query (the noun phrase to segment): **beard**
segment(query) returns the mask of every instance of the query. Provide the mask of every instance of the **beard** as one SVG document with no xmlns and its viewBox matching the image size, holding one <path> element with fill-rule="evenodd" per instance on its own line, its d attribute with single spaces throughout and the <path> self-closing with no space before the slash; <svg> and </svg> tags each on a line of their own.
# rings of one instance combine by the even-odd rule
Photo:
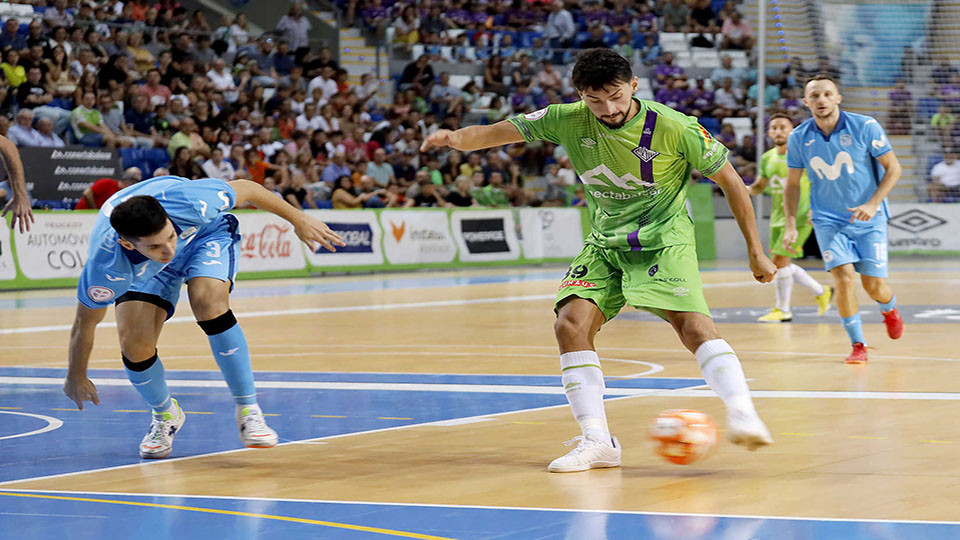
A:
<svg viewBox="0 0 960 540">
<path fill-rule="evenodd" d="M 626 116 L 627 115 L 623 114 L 618 117 L 622 119 L 615 122 L 610 122 L 606 120 L 601 119 L 600 121 L 607 127 L 614 130 L 621 128 L 625 124 L 626 120 Z"/>
</svg>

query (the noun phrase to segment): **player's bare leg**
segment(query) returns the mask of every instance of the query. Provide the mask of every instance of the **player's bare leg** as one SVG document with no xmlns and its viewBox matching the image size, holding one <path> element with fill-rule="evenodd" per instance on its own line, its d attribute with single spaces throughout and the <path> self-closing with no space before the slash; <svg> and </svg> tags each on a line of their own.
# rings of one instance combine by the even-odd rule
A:
<svg viewBox="0 0 960 540">
<path fill-rule="evenodd" d="M 552 461 L 548 468 L 552 472 L 576 472 L 596 468 L 615 467 L 621 465 L 621 448 L 616 438 L 610 435 L 603 403 L 604 379 L 598 356 L 594 348 L 594 338 L 604 321 L 604 315 L 592 301 L 572 296 L 560 303 L 554 329 L 561 355 L 562 383 L 575 418 L 581 427 L 582 436 L 573 440 L 579 442 L 576 448 L 567 454 Z"/>
<path fill-rule="evenodd" d="M 728 343 L 721 338 L 712 319 L 704 314 L 696 312 L 677 312 L 667 311 L 665 315 L 677 333 L 684 346 L 693 353 L 710 388 L 716 392 L 727 408 L 728 438 L 736 444 L 744 446 L 751 451 L 774 442 L 768 430 L 756 412 L 739 359 Z"/>
<path fill-rule="evenodd" d="M 276 432 L 267 425 L 257 402 L 249 349 L 244 335 L 229 305 L 230 282 L 210 277 L 196 277 L 187 282 L 190 304 L 198 324 L 207 335 L 215 359 L 236 403 L 237 424 L 241 439 L 245 446 L 256 448 L 268 448 L 276 445 L 278 438 Z"/>
<path fill-rule="evenodd" d="M 174 435 L 183 427 L 185 416 L 176 400 L 172 398 L 166 384 L 163 366 L 157 354 L 156 345 L 168 312 L 152 303 L 136 300 L 116 303 L 116 314 L 121 348 L 125 370 L 130 381 L 153 410 L 152 419 L 148 432 L 141 441 L 139 450 L 141 457 L 151 459 L 163 458 L 171 453 Z"/>
<path fill-rule="evenodd" d="M 877 277 L 865 275 L 861 275 L 861 281 L 864 288 L 868 295 L 879 304 L 888 335 L 892 339 L 897 339 L 902 336 L 903 328 L 903 322 L 898 310 L 895 306 L 895 297 L 893 291 L 889 286 L 886 278 Z"/>
<path fill-rule="evenodd" d="M 852 346 L 852 351 L 845 361 L 851 364 L 861 364 L 867 361 L 866 344 L 862 329 L 861 317 L 858 311 L 858 305 L 855 294 L 856 281 L 854 268 L 852 264 L 845 264 L 833 268 L 829 271 L 833 275 L 835 290 L 835 301 L 838 312 L 842 319 L 844 328 L 850 339 Z"/>
</svg>

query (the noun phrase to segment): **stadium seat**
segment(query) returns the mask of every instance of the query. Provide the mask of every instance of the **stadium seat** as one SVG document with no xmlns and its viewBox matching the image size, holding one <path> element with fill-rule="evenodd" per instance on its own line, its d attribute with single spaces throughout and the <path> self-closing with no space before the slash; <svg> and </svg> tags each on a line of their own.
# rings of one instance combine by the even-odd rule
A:
<svg viewBox="0 0 960 540">
<path fill-rule="evenodd" d="M 732 125 L 735 133 L 738 144 L 740 143 L 745 135 L 752 134 L 753 129 L 752 126 L 752 122 L 750 118 L 727 118 L 723 120 L 723 124 L 728 124 Z"/>
<path fill-rule="evenodd" d="M 746 51 L 734 50 L 724 50 L 723 53 L 729 55 L 731 58 L 733 67 L 744 68 L 749 68 L 749 62 Z"/>
<path fill-rule="evenodd" d="M 424 45 L 416 44 L 412 46 L 412 59 L 416 59 L 420 57 L 424 54 L 424 49 L 425 51 Z"/>
<path fill-rule="evenodd" d="M 700 117 L 698 120 L 702 127 L 703 127 L 709 132 L 714 135 L 719 134 L 720 130 L 720 122 L 716 118 L 710 117 Z"/>
<path fill-rule="evenodd" d="M 457 88 L 463 88 L 465 85 L 473 80 L 472 76 L 466 75 L 457 75 L 451 74 L 449 77 L 450 86 Z"/>
<path fill-rule="evenodd" d="M 685 34 L 681 33 L 665 33 L 660 33 L 660 38 L 659 43 L 664 52 L 675 52 L 688 50 L 688 43 Z"/>
<path fill-rule="evenodd" d="M 711 49 L 694 49 L 692 53 L 692 58 L 693 66 L 697 68 L 712 69 L 716 68 L 720 66 L 720 62 L 716 51 Z"/>
<path fill-rule="evenodd" d="M 674 65 L 678 66 L 684 69 L 689 69 L 693 67 L 693 63 L 690 51 L 683 50 L 685 51 L 678 51 L 674 53 Z"/>
<path fill-rule="evenodd" d="M 453 56 L 452 47 L 448 46 L 441 46 L 440 49 L 440 55 L 444 60 L 451 61 L 454 59 Z"/>
</svg>

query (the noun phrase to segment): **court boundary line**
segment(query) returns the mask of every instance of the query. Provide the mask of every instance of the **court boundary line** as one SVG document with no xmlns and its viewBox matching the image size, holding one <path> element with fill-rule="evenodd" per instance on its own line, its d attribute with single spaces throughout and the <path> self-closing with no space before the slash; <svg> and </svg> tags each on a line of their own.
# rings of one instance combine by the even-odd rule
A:
<svg viewBox="0 0 960 540">
<path fill-rule="evenodd" d="M 143 461 L 122 465 L 27 478 L 4 481 L 0 481 L 0 489 L 7 485 L 75 476 L 141 467 L 148 467 L 177 462 L 215 456 L 246 452 L 262 451 L 266 449 L 242 448 L 236 448 L 227 450 L 159 460 Z M 279 443 L 276 447 L 298 444 L 311 443 L 362 435 L 390 432 L 421 427 L 428 427 L 435 424 L 445 427 L 442 423 L 454 420 L 463 420 L 489 418 L 554 409 L 562 407 L 569 407 L 568 402 L 562 404 L 479 415 L 397 426 L 305 439 L 286 441 Z M 646 396 L 623 396 L 607 399 L 605 401 L 632 399 Z M 663 393 L 675 391 L 672 389 L 658 391 Z"/>
<path fill-rule="evenodd" d="M 936 525 L 960 525 L 960 521 L 916 520 L 901 520 L 878 518 L 841 518 L 806 516 L 783 516 L 740 514 L 722 514 L 628 510 L 507 506 L 477 505 L 433 503 L 412 503 L 365 501 L 351 501 L 320 499 L 305 499 L 235 496 L 147 493 L 101 492 L 89 491 L 15 489 L 0 489 L 4 492 L 63 494 L 79 494 L 83 495 L 176 498 L 280 502 L 326 504 L 414 507 L 449 508 L 485 510 L 505 510 L 528 511 L 638 515 L 727 518 L 740 519 L 786 520 L 862 523 L 882 523 Z"/>
</svg>

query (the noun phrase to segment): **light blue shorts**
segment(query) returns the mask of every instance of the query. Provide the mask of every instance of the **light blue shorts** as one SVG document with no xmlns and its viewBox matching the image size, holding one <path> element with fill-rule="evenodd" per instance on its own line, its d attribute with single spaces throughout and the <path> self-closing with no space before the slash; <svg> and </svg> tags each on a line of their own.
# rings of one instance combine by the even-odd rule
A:
<svg viewBox="0 0 960 540">
<path fill-rule="evenodd" d="M 856 271 L 863 275 L 882 278 L 888 277 L 887 236 L 887 226 L 885 221 L 876 227 L 864 228 L 814 221 L 814 230 L 823 258 L 826 271 L 845 264 L 853 264 Z"/>
</svg>

